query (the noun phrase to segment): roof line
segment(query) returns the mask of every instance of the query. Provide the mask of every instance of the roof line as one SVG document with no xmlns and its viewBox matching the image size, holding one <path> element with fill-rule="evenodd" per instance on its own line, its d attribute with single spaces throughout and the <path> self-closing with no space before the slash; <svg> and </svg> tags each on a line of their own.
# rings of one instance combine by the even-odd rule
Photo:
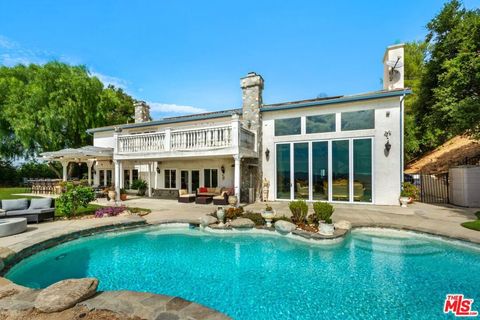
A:
<svg viewBox="0 0 480 320">
<path fill-rule="evenodd" d="M 382 98 L 399 96 L 412 93 L 411 89 L 404 89 L 395 91 L 374 93 L 372 94 L 360 95 L 344 96 L 339 98 L 333 99 L 323 100 L 319 100 L 311 102 L 303 102 L 290 104 L 280 105 L 271 106 L 265 105 L 261 108 L 261 112 L 266 112 L 299 108 L 321 105 L 335 104 L 349 102 L 368 100 Z"/>
</svg>

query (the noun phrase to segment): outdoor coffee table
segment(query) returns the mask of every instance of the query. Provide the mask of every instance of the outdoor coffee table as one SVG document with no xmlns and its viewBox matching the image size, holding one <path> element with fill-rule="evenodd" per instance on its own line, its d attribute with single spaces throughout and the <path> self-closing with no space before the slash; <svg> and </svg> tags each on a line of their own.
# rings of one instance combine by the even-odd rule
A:
<svg viewBox="0 0 480 320">
<path fill-rule="evenodd" d="M 213 197 L 209 196 L 198 196 L 200 197 L 196 197 L 195 202 L 197 204 L 208 204 L 212 202 Z"/>
</svg>

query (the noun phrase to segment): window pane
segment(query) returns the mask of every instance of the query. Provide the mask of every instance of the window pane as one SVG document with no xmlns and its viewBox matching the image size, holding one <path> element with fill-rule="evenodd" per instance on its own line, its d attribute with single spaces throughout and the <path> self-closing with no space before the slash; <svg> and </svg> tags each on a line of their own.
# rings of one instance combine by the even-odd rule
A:
<svg viewBox="0 0 480 320">
<path fill-rule="evenodd" d="M 218 170 L 216 169 L 212 169 L 211 172 L 212 180 L 212 184 L 211 182 L 212 187 L 218 187 Z"/>
<path fill-rule="evenodd" d="M 192 192 L 194 192 L 199 188 L 200 184 L 200 178 L 199 176 L 200 174 L 198 170 L 193 170 L 192 173 Z"/>
<path fill-rule="evenodd" d="M 361 110 L 363 111 L 349 112 L 345 112 L 341 113 L 341 127 L 342 131 L 353 130 L 374 129 L 375 118 L 374 117 L 374 110 Z"/>
<path fill-rule="evenodd" d="M 211 170 L 209 169 L 204 169 L 204 187 L 211 187 Z"/>
<path fill-rule="evenodd" d="M 164 187 L 166 188 L 170 188 L 170 170 L 164 170 Z"/>
<path fill-rule="evenodd" d="M 187 189 L 188 191 L 188 171 L 182 170 L 181 173 L 181 189 Z"/>
<path fill-rule="evenodd" d="M 309 168 L 308 157 L 308 143 L 294 143 L 294 182 L 295 180 L 294 191 L 295 193 L 294 198 L 299 199 L 309 199 L 309 185 L 308 172 Z"/>
<path fill-rule="evenodd" d="M 306 133 L 317 133 L 330 132 L 334 132 L 336 127 L 335 122 L 335 114 L 325 114 L 327 115 L 310 116 L 306 117 Z"/>
<path fill-rule="evenodd" d="M 312 172 L 313 194 L 313 200 L 328 200 L 328 142 L 312 142 Z"/>
<path fill-rule="evenodd" d="M 133 170 L 132 171 L 132 181 L 137 180 L 138 180 L 138 171 L 139 170 L 135 169 Z"/>
<path fill-rule="evenodd" d="M 276 148 L 276 154 L 277 176 L 277 182 L 276 180 L 277 188 L 277 199 L 291 199 L 290 192 L 290 144 L 278 144 Z"/>
<path fill-rule="evenodd" d="M 130 170 L 124 170 L 123 175 L 124 187 L 127 189 L 131 188 L 130 187 Z"/>
<path fill-rule="evenodd" d="M 339 201 L 349 201 L 349 140 L 341 140 L 339 141 L 332 141 L 332 200 Z"/>
<path fill-rule="evenodd" d="M 105 181 L 104 170 L 100 170 L 99 173 L 99 178 L 100 184 L 101 186 L 105 185 Z"/>
<path fill-rule="evenodd" d="M 353 141 L 354 181 L 354 201 L 363 202 L 372 202 L 372 139 L 359 139 Z"/>
<path fill-rule="evenodd" d="M 291 118 L 287 119 L 279 119 L 275 120 L 275 136 L 289 135 L 293 135 L 300 134 L 301 132 L 301 122 L 300 118 Z"/>
<path fill-rule="evenodd" d="M 176 170 L 171 170 L 171 177 L 170 188 L 176 188 Z"/>
<path fill-rule="evenodd" d="M 106 177 L 107 185 L 110 186 L 112 185 L 112 170 L 106 170 Z"/>
</svg>

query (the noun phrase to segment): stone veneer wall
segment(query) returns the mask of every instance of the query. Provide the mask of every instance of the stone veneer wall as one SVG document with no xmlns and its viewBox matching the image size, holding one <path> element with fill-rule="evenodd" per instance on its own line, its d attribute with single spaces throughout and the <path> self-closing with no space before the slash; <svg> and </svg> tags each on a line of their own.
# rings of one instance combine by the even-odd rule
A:
<svg viewBox="0 0 480 320">
<path fill-rule="evenodd" d="M 243 201 L 248 199 L 248 190 L 251 186 L 255 188 L 256 196 L 256 200 L 261 200 L 262 192 L 262 159 L 263 155 L 262 138 L 262 118 L 260 110 L 263 103 L 262 93 L 264 86 L 264 81 L 262 77 L 254 72 L 250 72 L 246 77 L 241 78 L 240 82 L 242 90 L 242 123 L 244 127 L 256 132 L 257 142 L 257 150 L 259 157 L 258 159 L 246 159 L 242 162 L 241 181 L 241 200 Z M 250 173 L 254 174 L 253 186 L 250 185 Z M 248 164 L 256 164 L 256 167 L 248 166 Z"/>
</svg>

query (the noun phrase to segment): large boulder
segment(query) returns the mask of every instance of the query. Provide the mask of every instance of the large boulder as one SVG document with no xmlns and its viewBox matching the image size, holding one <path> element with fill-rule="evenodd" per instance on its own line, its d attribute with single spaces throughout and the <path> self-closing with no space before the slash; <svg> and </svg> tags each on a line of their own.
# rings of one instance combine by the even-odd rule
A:
<svg viewBox="0 0 480 320">
<path fill-rule="evenodd" d="M 274 226 L 277 231 L 281 233 L 289 233 L 295 230 L 296 229 L 296 225 L 288 221 L 280 220 L 279 220 L 275 222 Z"/>
<path fill-rule="evenodd" d="M 0 277 L 0 299 L 14 295 L 26 291 L 31 290 L 31 289 L 18 285 L 5 278 Z"/>
<path fill-rule="evenodd" d="M 204 227 L 208 226 L 212 224 L 214 224 L 218 222 L 218 219 L 210 215 L 205 215 L 200 218 L 200 225 Z"/>
<path fill-rule="evenodd" d="M 351 222 L 345 220 L 341 220 L 335 223 L 334 222 L 334 227 L 339 229 L 350 230 L 352 227 Z"/>
<path fill-rule="evenodd" d="M 42 290 L 35 300 L 35 308 L 43 312 L 48 313 L 56 312 L 65 310 L 94 295 L 98 286 L 98 280 L 95 278 L 84 278 L 80 279 L 69 279 L 58 282 Z"/>
<path fill-rule="evenodd" d="M 230 226 L 233 228 L 252 228 L 256 225 L 255 224 L 251 219 L 245 218 L 238 218 L 230 222 Z"/>
</svg>

